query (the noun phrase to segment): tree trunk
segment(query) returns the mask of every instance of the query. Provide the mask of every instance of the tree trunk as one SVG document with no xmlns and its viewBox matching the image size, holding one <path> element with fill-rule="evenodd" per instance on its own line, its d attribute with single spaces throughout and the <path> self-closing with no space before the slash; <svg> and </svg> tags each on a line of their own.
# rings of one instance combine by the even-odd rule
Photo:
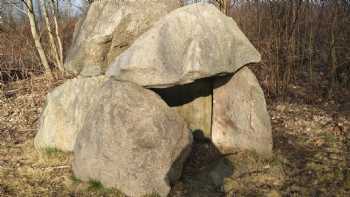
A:
<svg viewBox="0 0 350 197">
<path fill-rule="evenodd" d="M 46 55 L 44 50 L 40 41 L 40 37 L 39 36 L 37 27 L 34 13 L 33 9 L 33 5 L 32 0 L 22 0 L 26 3 L 27 9 L 27 13 L 29 20 L 32 34 L 33 40 L 34 38 L 35 45 L 39 55 L 41 62 L 43 65 L 45 69 L 46 74 L 51 78 L 53 78 L 52 72 L 51 72 Z"/>
<path fill-rule="evenodd" d="M 57 17 L 58 12 L 57 14 L 55 7 L 54 6 L 53 0 L 49 0 L 50 6 L 52 10 L 54 22 L 55 25 L 56 37 L 58 45 L 59 54 L 61 65 L 63 65 L 64 58 L 63 55 L 63 45 L 61 39 L 59 35 L 59 29 Z"/>
<path fill-rule="evenodd" d="M 229 0 L 220 0 L 219 3 L 220 8 L 222 12 L 226 15 L 227 15 L 229 14 L 230 4 L 231 1 Z"/>
<path fill-rule="evenodd" d="M 60 59 L 56 45 L 55 41 L 54 40 L 52 31 L 48 16 L 47 9 L 44 0 L 39 0 L 40 5 L 43 15 L 47 31 L 48 31 L 50 45 L 51 47 L 52 53 L 54 57 L 56 65 L 62 73 L 64 71 L 62 63 L 60 60 Z"/>
<path fill-rule="evenodd" d="M 330 80 L 331 82 L 330 87 L 329 96 L 331 95 L 335 87 L 336 82 L 336 78 L 337 60 L 336 49 L 335 45 L 336 45 L 335 35 L 336 31 L 336 27 L 338 7 L 337 6 L 339 5 L 335 5 L 335 9 L 333 15 L 333 16 L 330 33 L 330 67 L 331 65 Z"/>
</svg>

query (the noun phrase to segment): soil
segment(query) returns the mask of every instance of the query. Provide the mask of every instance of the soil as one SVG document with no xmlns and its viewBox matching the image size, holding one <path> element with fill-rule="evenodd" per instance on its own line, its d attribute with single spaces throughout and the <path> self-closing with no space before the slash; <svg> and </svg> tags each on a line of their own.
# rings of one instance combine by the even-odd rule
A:
<svg viewBox="0 0 350 197">
<path fill-rule="evenodd" d="M 314 196 L 350 196 L 350 106 L 327 100 L 321 101 L 316 104 L 307 104 L 299 100 L 279 101 L 275 100 L 269 100 L 269 110 L 273 124 L 274 154 L 273 158 L 263 158 L 253 153 L 241 152 L 236 152 L 226 155 L 220 155 L 213 145 L 207 140 L 199 139 L 195 142 L 192 153 L 184 168 L 184 174 L 180 181 L 173 186 L 170 196 Z M 33 139 L 37 131 L 40 113 L 45 100 L 45 96 L 49 90 L 62 83 L 62 79 L 50 83 L 45 77 L 24 80 L 0 86 L 0 196 L 124 196 L 115 190 L 105 188 L 97 182 L 84 183 L 73 176 L 70 165 L 73 155 L 54 150 L 36 151 L 33 146 Z"/>
</svg>

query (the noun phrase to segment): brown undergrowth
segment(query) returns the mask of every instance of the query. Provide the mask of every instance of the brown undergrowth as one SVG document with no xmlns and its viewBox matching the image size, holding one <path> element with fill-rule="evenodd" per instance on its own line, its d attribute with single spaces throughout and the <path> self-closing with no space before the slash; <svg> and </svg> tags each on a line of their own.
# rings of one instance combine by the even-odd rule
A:
<svg viewBox="0 0 350 197">
<path fill-rule="evenodd" d="M 172 189 L 171 196 L 350 196 L 350 190 L 350 143 L 350 110 L 346 107 L 331 101 L 321 101 L 313 105 L 304 104 L 299 101 L 274 101 L 269 101 L 269 111 L 272 119 L 274 143 L 274 157 L 270 159 L 260 158 L 252 153 L 236 153 L 225 156 L 219 155 L 213 146 L 208 141 L 196 141 L 191 156 L 185 167 L 183 177 Z M 0 98 L 0 196 L 124 196 L 117 191 L 104 188 L 97 182 L 93 180 L 85 184 L 73 176 L 70 165 L 72 155 L 63 153 L 53 149 L 49 149 L 40 154 L 33 148 L 33 139 L 37 131 L 38 120 L 47 92 L 63 82 L 59 80 L 49 82 L 45 77 L 38 77 L 27 80 L 14 82 L 1 87 Z M 219 175 L 223 175 L 224 179 L 218 179 Z"/>
</svg>

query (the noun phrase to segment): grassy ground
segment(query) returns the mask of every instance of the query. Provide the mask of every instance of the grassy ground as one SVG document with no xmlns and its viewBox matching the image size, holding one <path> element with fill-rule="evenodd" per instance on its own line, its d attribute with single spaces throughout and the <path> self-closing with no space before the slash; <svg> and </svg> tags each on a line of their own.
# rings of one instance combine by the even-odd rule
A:
<svg viewBox="0 0 350 197">
<path fill-rule="evenodd" d="M 272 118 L 274 142 L 274 158 L 266 160 L 251 153 L 238 153 L 221 157 L 210 143 L 199 141 L 195 143 L 190 159 L 186 164 L 183 177 L 173 188 L 170 196 L 314 196 L 350 196 L 350 109 L 340 106 L 333 102 L 322 102 L 316 105 L 308 105 L 291 101 L 287 102 L 270 102 L 269 109 Z M 1 87 L 0 96 L 0 196 L 124 196 L 117 191 L 106 189 L 98 182 L 93 180 L 88 183 L 84 183 L 73 177 L 70 165 L 72 156 L 52 149 L 39 153 L 33 148 L 33 139 L 36 133 L 39 117 L 47 91 L 60 84 L 60 80 L 50 85 L 45 78 L 35 78 L 35 79 L 18 82 Z"/>
</svg>

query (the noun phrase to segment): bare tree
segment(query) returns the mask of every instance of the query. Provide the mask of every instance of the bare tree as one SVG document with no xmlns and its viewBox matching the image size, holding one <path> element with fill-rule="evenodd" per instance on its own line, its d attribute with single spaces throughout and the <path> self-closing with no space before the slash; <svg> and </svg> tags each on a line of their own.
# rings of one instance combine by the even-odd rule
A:
<svg viewBox="0 0 350 197">
<path fill-rule="evenodd" d="M 50 68 L 48 62 L 47 57 L 44 50 L 42 45 L 40 39 L 38 32 L 37 24 L 36 23 L 36 19 L 33 7 L 33 0 L 21 0 L 24 4 L 26 8 L 26 12 L 29 19 L 31 30 L 32 36 L 34 40 L 35 44 L 37 50 L 41 61 L 45 69 L 46 74 L 51 78 L 53 78 L 53 76 Z"/>
<path fill-rule="evenodd" d="M 56 67 L 62 72 L 64 71 L 63 62 L 63 48 L 62 41 L 59 35 L 59 27 L 57 18 L 56 14 L 57 14 L 55 6 L 54 5 L 59 1 L 51 0 L 47 1 L 43 0 L 39 0 L 39 7 L 36 9 L 40 9 L 40 11 L 34 11 L 34 0 L 5 0 L 6 4 L 11 5 L 12 9 L 14 9 L 24 14 L 28 17 L 32 35 L 40 60 L 45 69 L 45 72 L 52 77 L 52 73 L 49 65 L 48 56 L 46 55 L 51 54 L 53 57 L 53 62 Z M 45 52 L 44 48 L 41 42 L 41 35 L 39 34 L 37 14 L 42 14 L 43 22 L 45 28 L 46 28 L 48 35 L 50 47 L 48 51 Z M 51 23 L 50 20 L 51 18 L 53 22 Z M 53 23 L 54 28 L 52 28 L 52 23 Z M 1 5 L 5 3 L 0 4 Z"/>
<path fill-rule="evenodd" d="M 58 45 L 58 49 L 59 53 L 60 63 L 62 66 L 61 72 L 62 70 L 63 72 L 63 63 L 64 59 L 63 54 L 63 46 L 62 41 L 59 34 L 59 27 L 57 17 L 56 9 L 54 5 L 55 5 L 54 0 L 49 0 L 49 2 L 52 14 L 52 17 L 54 21 L 55 29 L 55 34 Z"/>
<path fill-rule="evenodd" d="M 50 23 L 48 14 L 47 10 L 47 6 L 44 1 L 45 0 L 39 0 L 40 5 L 41 9 L 44 19 L 46 28 L 48 33 L 50 45 L 50 47 L 52 51 L 51 52 L 55 60 L 55 63 L 59 70 L 63 72 L 64 71 L 62 62 L 55 42 L 52 30 Z"/>
</svg>

